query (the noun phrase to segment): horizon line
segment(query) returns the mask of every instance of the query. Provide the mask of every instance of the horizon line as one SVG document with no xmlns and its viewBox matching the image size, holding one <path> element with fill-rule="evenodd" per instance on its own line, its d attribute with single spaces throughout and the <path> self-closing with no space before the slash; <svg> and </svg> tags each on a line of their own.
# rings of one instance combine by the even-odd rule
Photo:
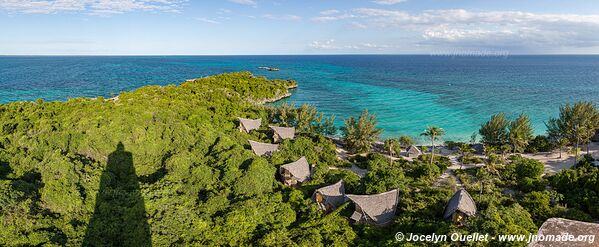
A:
<svg viewBox="0 0 599 247">
<path fill-rule="evenodd" d="M 297 53 L 265 54 L 0 54 L 0 57 L 49 57 L 53 56 L 62 57 L 74 56 L 85 57 L 97 57 L 120 56 L 129 56 L 131 57 L 136 56 L 140 57 L 161 56 L 340 56 L 363 55 L 397 56 L 444 56 L 451 57 L 449 56 L 462 57 L 498 57 L 521 56 L 597 56 L 599 53 L 512 53 L 499 54 L 495 53 L 477 53 L 461 52 L 436 53 L 430 52 L 432 53 L 327 53 L 301 54 Z"/>
</svg>

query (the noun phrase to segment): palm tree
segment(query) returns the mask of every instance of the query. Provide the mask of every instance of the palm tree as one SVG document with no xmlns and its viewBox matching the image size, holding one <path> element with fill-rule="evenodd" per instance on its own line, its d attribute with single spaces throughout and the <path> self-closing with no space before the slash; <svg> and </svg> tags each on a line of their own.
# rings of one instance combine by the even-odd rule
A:
<svg viewBox="0 0 599 247">
<path fill-rule="evenodd" d="M 434 160 L 435 146 L 435 140 L 439 137 L 444 136 L 445 132 L 442 128 L 434 126 L 430 126 L 420 135 L 426 137 L 430 139 L 431 141 L 432 146 L 431 159 L 430 164 L 432 165 Z"/>
</svg>

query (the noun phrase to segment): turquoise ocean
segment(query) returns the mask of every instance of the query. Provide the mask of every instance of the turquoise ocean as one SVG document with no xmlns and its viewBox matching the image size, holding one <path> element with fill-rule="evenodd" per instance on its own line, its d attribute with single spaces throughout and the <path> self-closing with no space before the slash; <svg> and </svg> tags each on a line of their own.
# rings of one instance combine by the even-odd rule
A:
<svg viewBox="0 0 599 247">
<path fill-rule="evenodd" d="M 599 103 L 599 56 L 485 56 L 373 55 L 347 55 L 291 56 L 82 56 L 0 56 L 0 103 L 20 101 L 31 101 L 41 98 L 48 101 L 61 101 L 76 97 L 113 96 L 146 85 L 158 85 L 177 84 L 188 79 L 235 71 L 250 71 L 255 74 L 275 78 L 296 80 L 299 84 L 290 98 L 284 100 L 298 105 L 306 103 L 314 105 L 323 113 L 336 115 L 337 125 L 342 125 L 345 118 L 358 115 L 365 108 L 376 115 L 385 138 L 409 135 L 416 137 L 429 125 L 436 125 L 445 129 L 447 133 L 445 140 L 467 140 L 493 113 L 504 112 L 513 117 L 526 112 L 531 118 L 537 133 L 541 135 L 545 131 L 544 123 L 549 117 L 556 116 L 560 105 L 583 100 Z M 281 71 L 273 72 L 257 69 L 261 66 L 276 67 Z"/>
</svg>

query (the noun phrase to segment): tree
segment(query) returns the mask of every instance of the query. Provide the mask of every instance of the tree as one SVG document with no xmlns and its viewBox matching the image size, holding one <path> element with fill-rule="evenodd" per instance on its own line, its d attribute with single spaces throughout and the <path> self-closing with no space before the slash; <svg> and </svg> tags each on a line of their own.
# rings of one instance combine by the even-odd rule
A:
<svg viewBox="0 0 599 247">
<path fill-rule="evenodd" d="M 398 153 L 396 152 L 399 146 L 399 143 L 397 139 L 386 139 L 384 142 L 384 149 L 389 152 L 388 153 L 392 158 L 393 156 Z"/>
<path fill-rule="evenodd" d="M 376 117 L 373 115 L 368 113 L 368 109 L 364 109 L 357 121 L 354 117 L 349 117 L 345 122 L 345 126 L 341 128 L 343 135 L 344 139 L 348 148 L 355 152 L 366 152 L 370 151 L 371 147 L 371 143 L 378 139 L 380 134 L 382 133 L 382 129 L 376 127 Z"/>
<path fill-rule="evenodd" d="M 504 144 L 500 146 L 499 147 L 499 151 L 500 151 L 502 156 L 502 160 L 505 160 L 506 158 L 506 154 L 513 148 L 508 144 Z"/>
<path fill-rule="evenodd" d="M 414 145 L 415 142 L 412 137 L 404 135 L 399 137 L 399 142 L 402 147 L 407 148 L 413 145 Z"/>
<path fill-rule="evenodd" d="M 293 124 L 292 122 L 295 117 L 295 110 L 294 112 L 295 105 L 292 103 L 288 103 L 286 102 L 277 107 L 278 122 L 283 126 L 290 126 Z"/>
<path fill-rule="evenodd" d="M 462 162 L 460 162 L 461 164 L 460 168 L 461 170 L 463 166 L 466 158 L 467 157 L 474 151 L 470 144 L 464 143 L 462 143 L 458 148 L 458 150 L 460 153 L 462 157 Z"/>
<path fill-rule="evenodd" d="M 508 129 L 507 129 L 510 124 L 509 120 L 506 117 L 504 113 L 498 113 L 500 114 L 493 115 L 489 121 L 481 125 L 479 132 L 482 138 L 482 142 L 487 145 L 498 147 L 506 143 L 508 139 Z"/>
<path fill-rule="evenodd" d="M 578 162 L 579 156 L 579 144 L 587 144 L 587 154 L 588 152 L 588 144 L 591 140 L 599 126 L 599 111 L 594 103 L 590 102 L 578 102 L 573 105 L 567 104 L 560 107 L 559 118 L 551 118 L 546 125 L 548 128 L 548 132 L 551 136 L 568 139 L 569 143 L 575 145 L 576 151 L 576 162 Z"/>
<path fill-rule="evenodd" d="M 317 133 L 324 135 L 331 136 L 335 135 L 337 131 L 336 127 L 334 126 L 335 116 L 336 115 L 330 115 L 332 116 L 326 118 L 324 117 L 324 113 L 321 112 L 318 116 L 317 121 L 316 119 L 316 124 L 315 128 Z"/>
<path fill-rule="evenodd" d="M 445 131 L 441 128 L 434 126 L 430 126 L 420 135 L 423 136 L 424 136 L 431 140 L 432 148 L 430 164 L 431 163 L 432 166 L 434 160 L 435 146 L 435 140 L 439 137 L 443 136 L 445 133 Z"/>
<path fill-rule="evenodd" d="M 298 132 L 309 133 L 313 132 L 314 128 L 314 123 L 317 119 L 317 110 L 314 106 L 307 104 L 303 104 L 299 108 L 295 109 L 295 126 Z"/>
<path fill-rule="evenodd" d="M 569 143 L 567 139 L 565 138 L 560 138 L 555 141 L 555 144 L 559 151 L 559 157 L 561 160 L 562 156 L 563 150 Z"/>
<path fill-rule="evenodd" d="M 533 138 L 533 130 L 528 116 L 524 114 L 520 114 L 520 116 L 510 124 L 508 137 L 509 141 L 513 148 L 513 152 L 523 152 L 528 144 Z"/>
</svg>

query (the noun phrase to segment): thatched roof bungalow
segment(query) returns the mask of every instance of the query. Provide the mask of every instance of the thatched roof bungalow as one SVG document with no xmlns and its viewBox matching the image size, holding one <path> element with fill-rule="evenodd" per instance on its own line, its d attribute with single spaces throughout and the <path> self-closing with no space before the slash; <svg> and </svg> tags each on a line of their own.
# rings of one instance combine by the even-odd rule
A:
<svg viewBox="0 0 599 247">
<path fill-rule="evenodd" d="M 276 143 L 282 142 L 285 139 L 293 139 L 295 136 L 295 128 L 291 127 L 283 127 L 273 126 L 269 126 L 273 131 L 273 141 Z"/>
<path fill-rule="evenodd" d="M 344 185 L 342 179 L 340 181 L 334 184 L 317 189 L 312 195 L 312 199 L 320 208 L 326 212 L 334 211 L 337 207 L 346 202 L 347 199 L 345 195 L 345 190 Z"/>
<path fill-rule="evenodd" d="M 260 128 L 261 124 L 261 118 L 256 119 L 252 119 L 238 118 L 240 123 L 239 126 L 240 131 L 243 132 L 249 133 L 251 130 L 255 130 Z"/>
<path fill-rule="evenodd" d="M 599 237 L 599 224 L 590 223 L 578 221 L 559 218 L 550 218 L 543 223 L 534 239 L 528 246 L 531 247 L 585 247 L 598 246 L 596 237 Z M 575 240 L 582 235 L 586 235 L 583 237 L 587 237 L 587 241 L 557 241 L 550 237 L 557 236 L 561 236 L 566 233 L 573 236 Z"/>
<path fill-rule="evenodd" d="M 265 155 L 269 156 L 274 152 L 278 150 L 279 145 L 275 144 L 271 144 L 258 142 L 250 140 L 249 139 L 249 143 L 253 152 L 257 155 L 261 156 Z"/>
<path fill-rule="evenodd" d="M 300 159 L 294 162 L 284 165 L 279 168 L 279 172 L 283 183 L 288 186 L 293 186 L 302 185 L 300 184 L 309 180 L 311 175 L 311 169 L 309 164 L 305 157 L 301 157 Z"/>
<path fill-rule="evenodd" d="M 408 148 L 406 152 L 407 156 L 407 157 L 416 158 L 422 155 L 422 151 L 417 147 L 413 145 L 409 147 Z"/>
<path fill-rule="evenodd" d="M 466 217 L 474 216 L 477 212 L 476 204 L 472 198 L 469 194 L 465 189 L 460 189 L 454 194 L 448 202 L 445 208 L 443 216 L 445 220 L 451 218 L 454 223 L 462 225 Z"/>
<path fill-rule="evenodd" d="M 355 203 L 355 211 L 350 218 L 355 224 L 366 223 L 381 226 L 391 223 L 395 215 L 398 202 L 398 190 L 392 190 L 384 193 L 373 195 L 353 195 L 349 194 L 345 196 Z"/>
</svg>

